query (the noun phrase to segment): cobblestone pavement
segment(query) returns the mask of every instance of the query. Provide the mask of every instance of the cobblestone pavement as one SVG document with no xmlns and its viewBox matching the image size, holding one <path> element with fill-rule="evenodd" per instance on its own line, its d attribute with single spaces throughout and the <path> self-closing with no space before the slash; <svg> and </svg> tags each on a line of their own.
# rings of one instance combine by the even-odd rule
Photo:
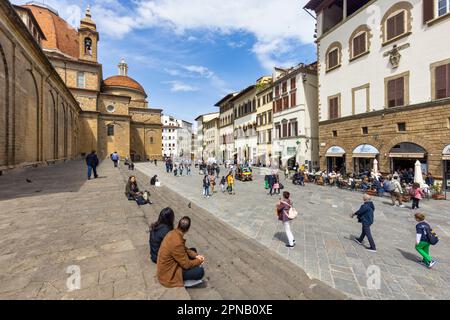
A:
<svg viewBox="0 0 450 320">
<path fill-rule="evenodd" d="M 164 186 L 148 188 L 149 179 L 143 172 L 123 170 L 125 179 L 130 175 L 136 176 L 141 189 L 150 189 L 153 205 L 140 207 L 144 212 L 149 224 L 156 220 L 162 208 L 169 206 L 174 210 L 177 220 L 186 214 L 192 219 L 192 226 L 186 236 L 187 246 L 194 247 L 206 257 L 205 276 L 206 284 L 199 288 L 188 289 L 188 293 L 193 300 L 223 299 L 228 300 L 294 300 L 317 299 L 348 299 L 348 296 L 316 279 L 312 279 L 298 266 L 267 248 L 216 217 L 206 210 L 193 203 L 179 194 Z"/>
<path fill-rule="evenodd" d="M 42 168 L 27 169 L 0 177 L 0 299 L 190 299 L 185 289 L 164 289 L 154 277 L 155 267 L 149 263 L 147 224 L 142 212 L 135 203 L 128 202 L 124 197 L 124 183 L 123 176 L 109 165 L 99 166 L 100 179 L 87 181 L 85 177 L 85 164 L 79 161 Z M 68 266 L 79 266 L 81 274 L 81 289 L 69 292 L 66 283 L 71 274 L 66 273 Z"/>
<path fill-rule="evenodd" d="M 450 201 L 423 200 L 421 204 L 422 211 L 427 214 L 428 220 L 440 236 L 440 243 L 431 249 L 432 256 L 440 262 L 432 271 L 419 264 L 419 256 L 414 250 L 415 236 L 415 222 L 411 210 L 391 206 L 389 198 L 375 198 L 375 223 L 372 230 L 377 245 L 378 253 L 370 253 L 351 239 L 360 234 L 360 226 L 355 219 L 351 221 L 349 214 L 357 210 L 362 202 L 362 194 L 334 188 L 311 185 L 304 187 L 293 186 L 290 182 L 285 182 L 286 190 L 291 192 L 294 204 L 301 213 L 300 217 L 293 223 L 293 231 L 298 244 L 292 251 L 284 246 L 286 239 L 281 225 L 276 221 L 274 207 L 279 197 L 269 197 L 263 186 L 263 176 L 255 176 L 255 182 L 236 183 L 236 195 L 232 196 L 219 192 L 209 199 L 202 197 L 202 178 L 195 169 L 192 176 L 175 177 L 165 173 L 162 162 L 156 167 L 151 163 L 136 164 L 137 169 L 149 176 L 158 175 L 162 184 L 182 195 L 200 207 L 210 212 L 223 221 L 304 269 L 309 276 L 320 280 L 356 299 L 450 299 L 450 268 L 449 264 L 450 240 Z M 381 277 L 379 289 L 368 289 L 368 281 L 376 268 L 380 270 Z"/>
</svg>

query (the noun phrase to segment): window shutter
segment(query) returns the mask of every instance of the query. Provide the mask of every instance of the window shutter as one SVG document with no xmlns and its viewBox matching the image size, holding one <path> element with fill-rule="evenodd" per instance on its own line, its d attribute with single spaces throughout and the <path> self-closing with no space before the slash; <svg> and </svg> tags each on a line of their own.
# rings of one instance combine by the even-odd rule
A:
<svg viewBox="0 0 450 320">
<path fill-rule="evenodd" d="M 395 80 L 391 80 L 390 82 L 389 80 L 387 87 L 388 103 L 388 107 L 395 107 L 395 95 L 396 91 Z"/>
<path fill-rule="evenodd" d="M 385 40 L 389 40 L 395 37 L 395 22 L 394 18 L 391 18 L 386 21 L 387 26 L 387 39 Z"/>
<path fill-rule="evenodd" d="M 434 19 L 434 0 L 423 0 L 423 23 L 425 24 L 429 21 L 433 19 Z"/>
<path fill-rule="evenodd" d="M 446 65 L 447 69 L 447 75 L 446 79 L 447 87 L 447 92 L 446 97 L 450 97 L 450 64 L 448 64 Z"/>
<path fill-rule="evenodd" d="M 395 21 L 395 36 L 398 36 L 404 33 L 405 33 L 405 16 L 406 12 L 404 11 L 403 11 L 396 16 Z"/>
<path fill-rule="evenodd" d="M 448 83 L 447 85 L 448 72 L 447 68 L 448 69 L 446 65 L 444 65 L 436 68 L 435 72 L 436 90 L 436 99 L 441 99 L 446 97 L 447 95 L 447 91 Z"/>
<path fill-rule="evenodd" d="M 359 42 L 359 38 L 357 37 L 356 36 L 353 40 L 353 55 L 354 57 L 360 54 Z"/>
<path fill-rule="evenodd" d="M 396 80 L 396 106 L 401 106 L 405 105 L 404 96 L 404 79 L 403 77 Z"/>
<path fill-rule="evenodd" d="M 366 44 L 367 41 L 366 40 L 367 33 L 364 33 L 359 36 L 360 41 L 359 39 L 360 44 L 359 42 L 360 54 L 361 54 L 367 51 Z"/>
</svg>

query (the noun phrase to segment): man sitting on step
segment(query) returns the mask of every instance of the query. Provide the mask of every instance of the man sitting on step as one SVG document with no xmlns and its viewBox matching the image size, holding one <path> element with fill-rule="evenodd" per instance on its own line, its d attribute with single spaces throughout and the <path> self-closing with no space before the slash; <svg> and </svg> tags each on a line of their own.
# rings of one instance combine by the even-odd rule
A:
<svg viewBox="0 0 450 320">
<path fill-rule="evenodd" d="M 196 249 L 188 249 L 185 245 L 184 235 L 190 230 L 191 220 L 189 217 L 184 217 L 179 221 L 177 229 L 170 231 L 165 237 L 159 249 L 157 261 L 157 276 L 159 281 L 163 286 L 171 288 L 176 287 L 192 287 L 201 284 L 204 273 L 203 264 L 205 260 L 204 256 L 198 255 Z"/>
</svg>

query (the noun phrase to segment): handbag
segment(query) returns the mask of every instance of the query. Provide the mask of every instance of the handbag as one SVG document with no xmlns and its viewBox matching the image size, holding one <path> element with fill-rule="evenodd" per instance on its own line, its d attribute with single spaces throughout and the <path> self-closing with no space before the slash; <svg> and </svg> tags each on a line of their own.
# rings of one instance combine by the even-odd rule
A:
<svg viewBox="0 0 450 320">
<path fill-rule="evenodd" d="M 279 189 L 280 188 L 280 184 L 279 183 L 275 183 L 273 186 L 274 189 Z"/>
<path fill-rule="evenodd" d="M 288 205 L 290 207 L 287 214 L 285 211 L 285 213 L 288 218 L 288 219 L 293 220 L 297 218 L 298 216 L 298 211 L 289 204 L 285 202 L 282 201 L 281 203 Z"/>
</svg>

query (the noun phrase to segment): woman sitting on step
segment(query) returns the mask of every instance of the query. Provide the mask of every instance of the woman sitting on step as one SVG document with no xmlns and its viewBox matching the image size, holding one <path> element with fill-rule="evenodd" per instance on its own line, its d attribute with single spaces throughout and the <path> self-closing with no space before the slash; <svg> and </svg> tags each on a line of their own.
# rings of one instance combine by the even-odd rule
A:
<svg viewBox="0 0 450 320">
<path fill-rule="evenodd" d="M 137 181 L 135 176 L 130 176 L 127 183 L 125 191 L 125 195 L 126 195 L 129 201 L 134 200 L 136 201 L 138 205 L 153 204 L 150 200 L 150 195 L 148 191 L 142 192 L 138 189 Z"/>
<path fill-rule="evenodd" d="M 160 246 L 167 233 L 174 229 L 174 221 L 175 217 L 174 212 L 171 208 L 165 208 L 160 212 L 158 220 L 150 226 L 150 234 L 149 238 L 150 252 L 151 260 L 155 263 L 157 263 L 157 258 Z"/>
</svg>

